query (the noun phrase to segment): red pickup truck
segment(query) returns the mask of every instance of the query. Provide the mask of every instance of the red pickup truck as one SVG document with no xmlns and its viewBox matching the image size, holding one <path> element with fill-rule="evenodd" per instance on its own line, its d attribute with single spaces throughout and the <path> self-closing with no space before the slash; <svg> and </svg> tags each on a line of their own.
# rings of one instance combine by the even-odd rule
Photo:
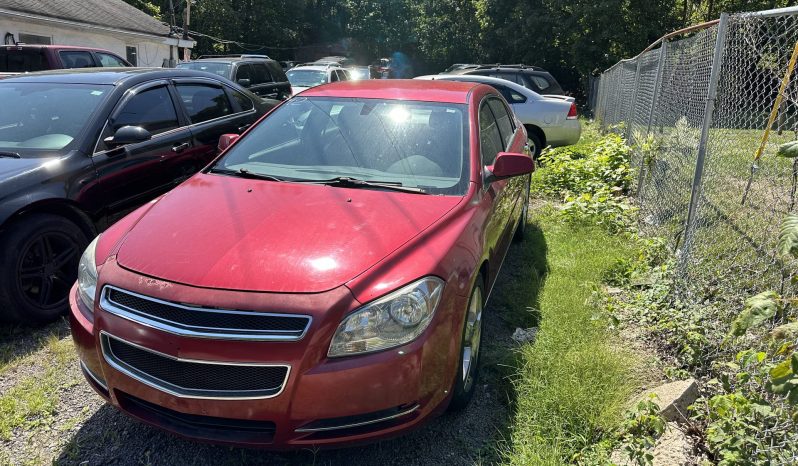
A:
<svg viewBox="0 0 798 466">
<path fill-rule="evenodd" d="M 101 49 L 55 45 L 26 45 L 21 44 L 0 46 L 0 77 L 20 73 L 57 69 L 95 67 L 128 67 L 132 66 L 128 61 L 109 51 Z"/>
</svg>

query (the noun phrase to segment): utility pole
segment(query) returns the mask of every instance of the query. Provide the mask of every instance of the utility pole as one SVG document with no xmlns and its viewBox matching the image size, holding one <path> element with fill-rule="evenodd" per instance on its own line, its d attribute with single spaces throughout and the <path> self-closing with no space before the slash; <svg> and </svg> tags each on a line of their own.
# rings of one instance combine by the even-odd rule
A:
<svg viewBox="0 0 798 466">
<path fill-rule="evenodd" d="M 189 37 L 190 18 L 191 8 L 191 4 L 192 0 L 185 0 L 186 2 L 184 21 L 183 34 L 183 39 L 188 41 Z M 186 47 L 184 47 L 184 54 L 183 59 L 187 61 L 190 57 L 189 49 Z"/>
<path fill-rule="evenodd" d="M 170 38 L 174 34 L 176 25 L 174 7 L 173 0 L 169 0 L 169 4 L 170 16 L 171 19 L 170 24 Z M 175 58 L 174 51 L 175 47 L 171 44 L 169 47 L 170 49 L 169 64 L 170 68 L 175 66 Z"/>
</svg>

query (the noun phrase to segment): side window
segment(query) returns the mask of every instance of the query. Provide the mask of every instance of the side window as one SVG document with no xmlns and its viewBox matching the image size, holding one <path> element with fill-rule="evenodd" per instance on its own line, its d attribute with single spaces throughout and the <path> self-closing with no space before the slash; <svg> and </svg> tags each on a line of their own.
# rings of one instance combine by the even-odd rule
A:
<svg viewBox="0 0 798 466">
<path fill-rule="evenodd" d="M 351 80 L 351 76 L 349 72 L 350 71 L 344 70 L 343 71 L 339 71 L 342 75 L 342 80 Z"/>
<path fill-rule="evenodd" d="M 503 142 L 503 150 L 510 146 L 514 134 L 514 130 L 512 119 L 506 107 L 499 99 L 491 98 L 488 101 L 497 123 Z"/>
<path fill-rule="evenodd" d="M 481 156 L 483 165 L 492 165 L 498 153 L 503 150 L 502 140 L 496 120 L 488 104 L 483 103 L 479 111 L 480 139 Z"/>
<path fill-rule="evenodd" d="M 236 74 L 235 81 L 240 84 L 240 80 L 244 79 L 249 80 L 249 85 L 253 85 L 255 81 L 254 72 L 252 65 L 245 64 L 238 67 Z"/>
<path fill-rule="evenodd" d="M 80 51 L 61 51 L 59 54 L 65 68 L 82 68 L 95 67 L 94 60 L 90 52 Z"/>
<path fill-rule="evenodd" d="M 331 77 L 330 82 L 336 82 L 340 80 L 340 77 L 337 70 L 332 70 L 331 73 Z"/>
<path fill-rule="evenodd" d="M 544 93 L 551 85 L 545 78 L 539 76 L 529 76 L 534 85 L 538 88 L 538 92 Z"/>
<path fill-rule="evenodd" d="M 124 126 L 140 126 L 154 135 L 177 128 L 179 124 L 175 108 L 168 91 L 164 85 L 138 93 L 128 100 L 109 122 L 103 134 L 102 139 L 112 136 L 120 128 Z M 101 139 L 98 150 L 106 150 L 108 149 Z"/>
<path fill-rule="evenodd" d="M 252 101 L 245 95 L 235 90 L 231 90 L 233 97 L 238 103 L 242 111 L 246 111 L 250 110 L 255 107 Z"/>
<path fill-rule="evenodd" d="M 510 104 L 522 103 L 526 102 L 527 98 L 514 90 L 506 86 L 494 85 L 494 86 Z"/>
<path fill-rule="evenodd" d="M 511 73 L 499 73 L 501 74 L 496 74 L 495 77 L 516 83 L 519 83 L 518 76 L 517 74 Z"/>
<path fill-rule="evenodd" d="M 126 65 L 120 58 L 110 54 L 100 52 L 96 52 L 96 55 L 100 62 L 102 67 L 125 67 Z"/>
<path fill-rule="evenodd" d="M 259 84 L 270 83 L 274 81 L 271 76 L 265 64 L 255 64 L 253 65 L 255 73 L 255 77 L 254 84 Z"/>
<path fill-rule="evenodd" d="M 177 84 L 176 87 L 182 101 L 189 115 L 191 123 L 194 124 L 226 116 L 233 113 L 227 96 L 222 88 L 215 86 L 200 84 Z"/>
</svg>

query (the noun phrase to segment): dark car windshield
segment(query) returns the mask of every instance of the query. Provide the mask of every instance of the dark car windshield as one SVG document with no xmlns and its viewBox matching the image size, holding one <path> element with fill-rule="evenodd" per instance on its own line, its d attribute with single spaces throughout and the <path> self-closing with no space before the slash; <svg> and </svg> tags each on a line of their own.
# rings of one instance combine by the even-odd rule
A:
<svg viewBox="0 0 798 466">
<path fill-rule="evenodd" d="M 230 78 L 231 67 L 231 63 L 219 62 L 205 62 L 197 61 L 195 62 L 178 63 L 177 68 L 201 71 L 212 73 L 226 78 Z"/>
<path fill-rule="evenodd" d="M 399 184 L 403 187 L 419 188 L 426 193 L 464 195 L 468 185 L 468 130 L 465 105 L 391 100 L 335 98 L 304 98 L 300 96 L 293 99 L 278 108 L 266 119 L 254 128 L 213 167 L 226 172 L 244 172 L 271 176 L 288 181 L 305 180 L 329 180 L 340 177 L 355 178 L 361 180 Z"/>
<path fill-rule="evenodd" d="M 300 70 L 294 69 L 287 72 L 287 76 L 292 86 L 299 87 L 312 87 L 327 83 L 328 80 L 326 71 L 306 70 Z"/>
<path fill-rule="evenodd" d="M 39 150 L 60 150 L 70 145 L 86 126 L 90 118 L 114 87 L 103 85 L 4 82 L 0 80 L 0 101 L 3 109 L 0 113 L 0 151 L 16 152 L 23 155 Z"/>
</svg>

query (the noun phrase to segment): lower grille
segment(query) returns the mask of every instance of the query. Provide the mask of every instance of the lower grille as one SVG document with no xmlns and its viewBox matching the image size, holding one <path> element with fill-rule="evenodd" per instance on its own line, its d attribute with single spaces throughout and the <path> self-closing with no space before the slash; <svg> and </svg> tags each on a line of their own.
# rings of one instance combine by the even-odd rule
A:
<svg viewBox="0 0 798 466">
<path fill-rule="evenodd" d="M 122 409 L 137 417 L 182 435 L 218 442 L 231 442 L 257 444 L 267 444 L 273 441 L 276 428 L 274 422 L 231 419 L 181 413 L 137 398 L 116 390 L 116 397 Z"/>
<path fill-rule="evenodd" d="M 218 362 L 183 360 L 140 347 L 102 332 L 101 337 L 102 350 L 106 361 L 116 369 L 148 385 L 179 397 L 196 398 L 217 398 L 232 399 L 265 398 L 276 396 L 282 391 L 289 374 L 289 366 L 268 364 Z"/>
</svg>

